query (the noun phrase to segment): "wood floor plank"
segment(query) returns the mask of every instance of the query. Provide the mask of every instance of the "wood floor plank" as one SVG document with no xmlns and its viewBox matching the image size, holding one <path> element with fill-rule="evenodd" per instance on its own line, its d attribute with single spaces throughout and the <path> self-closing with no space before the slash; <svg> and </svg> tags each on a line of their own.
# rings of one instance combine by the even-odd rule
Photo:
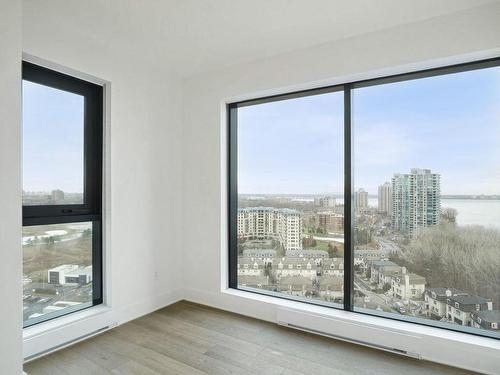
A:
<svg viewBox="0 0 500 375">
<path fill-rule="evenodd" d="M 66 371 L 62 370 L 57 367 L 56 362 L 53 356 L 47 356 L 34 361 L 30 362 L 25 365 L 24 369 L 28 374 L 33 375 L 70 375 Z"/>
<path fill-rule="evenodd" d="M 101 367 L 108 370 L 112 370 L 119 367 L 129 361 L 129 357 L 115 352 L 109 346 L 101 344 L 104 342 L 102 338 L 98 336 L 93 340 L 87 340 L 77 344 L 71 348 L 73 351 L 78 353 L 87 359 L 94 362 Z"/>
<path fill-rule="evenodd" d="M 134 361 L 129 361 L 117 368 L 112 371 L 113 374 L 122 375 L 159 375 L 161 374 L 157 372 L 138 363 Z"/>
<path fill-rule="evenodd" d="M 112 351 L 116 353 L 116 355 L 121 356 L 145 366 L 161 374 L 170 374 L 172 373 L 182 375 L 184 374 L 189 375 L 199 375 L 203 373 L 194 368 L 193 368 L 173 359 L 141 345 L 137 345 L 126 338 L 121 337 L 121 335 L 117 335 L 118 332 L 109 332 L 112 334 L 101 335 L 101 340 L 100 347 L 105 345 Z"/>
<path fill-rule="evenodd" d="M 170 329 L 188 335 L 194 339 L 203 340 L 214 345 L 222 344 L 226 346 L 242 352 L 250 356 L 255 356 L 262 350 L 262 346 L 225 334 L 220 333 L 203 327 L 197 326 L 187 321 L 184 321 L 174 317 L 166 315 L 154 314 L 161 320 L 163 324 L 168 325 Z"/>
<path fill-rule="evenodd" d="M 90 374 L 95 375 L 108 375 L 111 373 L 109 371 L 92 361 L 85 358 L 78 352 L 69 347 L 69 348 L 57 352 L 53 354 L 53 358 L 55 365 L 59 370 L 63 370 L 69 374 L 80 375 L 86 375 Z"/>
<path fill-rule="evenodd" d="M 225 362 L 230 363 L 247 371 L 258 374 L 267 375 L 280 375 L 284 370 L 284 368 L 273 363 L 265 360 L 261 357 L 254 356 L 250 356 L 226 346 L 222 345 L 216 345 L 205 353 L 209 357 Z"/>
<path fill-rule="evenodd" d="M 412 359 L 287 328 L 204 306 L 186 302 L 180 302 L 101 334 L 88 340 L 26 364 L 25 369 L 29 375 L 130 375 L 201 375 L 205 374 L 220 375 L 311 375 L 333 374 L 344 375 L 401 375 L 473 374 L 466 371 Z"/>
</svg>

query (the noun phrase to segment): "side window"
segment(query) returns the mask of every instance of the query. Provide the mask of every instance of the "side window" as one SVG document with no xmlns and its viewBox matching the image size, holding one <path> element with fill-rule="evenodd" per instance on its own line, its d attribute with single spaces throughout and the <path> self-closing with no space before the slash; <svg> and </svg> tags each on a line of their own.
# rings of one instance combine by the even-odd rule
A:
<svg viewBox="0 0 500 375">
<path fill-rule="evenodd" d="M 75 311 L 101 303 L 102 299 L 101 213 L 102 173 L 102 87 L 85 81 L 29 63 L 23 62 L 23 222 L 22 240 L 23 252 L 23 319 L 25 327 Z"/>
</svg>

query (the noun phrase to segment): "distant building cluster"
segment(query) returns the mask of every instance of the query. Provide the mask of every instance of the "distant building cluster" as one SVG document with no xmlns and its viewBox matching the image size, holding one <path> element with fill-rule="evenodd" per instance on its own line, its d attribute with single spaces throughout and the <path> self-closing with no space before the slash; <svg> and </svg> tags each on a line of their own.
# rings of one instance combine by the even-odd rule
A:
<svg viewBox="0 0 500 375">
<path fill-rule="evenodd" d="M 263 239 L 277 239 L 286 251 L 293 250 L 302 250 L 302 217 L 300 211 L 289 209 L 281 209 L 270 207 L 251 207 L 249 208 L 242 208 L 238 209 L 237 227 L 238 237 L 242 238 L 262 240 Z"/>
<path fill-rule="evenodd" d="M 324 197 L 320 197 L 314 198 L 314 202 L 315 206 L 323 208 L 332 208 L 336 207 L 336 198 L 332 196 L 322 196 Z"/>
<path fill-rule="evenodd" d="M 82 203 L 83 199 L 83 193 L 71 193 L 65 192 L 59 189 L 56 189 L 51 191 L 42 191 L 38 192 L 24 191 L 23 189 L 22 196 L 23 205 L 44 205 L 67 204 L 75 204 Z"/>
<path fill-rule="evenodd" d="M 62 190 L 56 189 L 58 190 L 53 190 L 49 193 L 47 192 L 27 192 L 23 191 L 23 205 L 42 204 L 57 204 L 61 203 L 65 201 L 65 195 Z"/>
<path fill-rule="evenodd" d="M 238 285 L 259 288 L 300 296 L 315 295 L 327 299 L 335 300 L 335 298 L 342 298 L 343 294 L 343 286 L 344 264 L 342 258 L 336 258 L 326 259 L 322 257 L 309 257 L 256 258 L 239 257 L 237 266 L 238 278 Z"/>
<path fill-rule="evenodd" d="M 407 174 L 395 174 L 392 180 L 392 228 L 410 236 L 414 235 L 419 229 L 439 224 L 441 207 L 440 204 L 440 175 L 436 173 L 432 173 L 429 169 L 420 169 L 414 168 Z"/>
<path fill-rule="evenodd" d="M 475 328 L 497 330 L 500 323 L 500 312 L 493 300 L 451 288 L 434 287 L 430 288 L 425 277 L 410 271 L 413 265 L 406 260 L 404 243 L 424 228 L 438 225 L 441 220 L 455 222 L 456 210 L 441 211 L 440 174 L 434 173 L 429 169 L 412 168 L 409 173 L 395 173 L 390 181 L 378 186 L 378 207 L 369 207 L 369 194 L 362 187 L 353 193 L 354 226 L 366 230 L 368 240 L 363 239 L 364 232 L 357 233 L 361 239 L 353 245 L 354 298 L 366 308 L 437 320 Z M 337 203 L 334 196 L 321 196 L 302 200 L 308 202 L 294 207 L 306 207 L 303 213 L 295 210 L 266 207 L 243 208 L 238 210 L 238 237 L 244 240 L 237 264 L 238 286 L 256 288 L 297 296 L 317 298 L 328 301 L 342 302 L 343 296 L 344 258 L 335 256 L 339 254 L 337 246 L 343 247 L 339 234 L 344 232 L 344 205 Z M 284 258 L 277 245 L 276 240 L 286 250 Z M 302 238 L 304 224 L 307 234 Z M 426 274 L 421 268 L 418 273 Z"/>
</svg>

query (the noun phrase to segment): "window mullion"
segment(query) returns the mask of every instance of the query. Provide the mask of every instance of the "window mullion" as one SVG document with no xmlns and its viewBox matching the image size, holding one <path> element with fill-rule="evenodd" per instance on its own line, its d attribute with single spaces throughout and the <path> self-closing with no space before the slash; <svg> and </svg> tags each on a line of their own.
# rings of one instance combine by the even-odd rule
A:
<svg viewBox="0 0 500 375">
<path fill-rule="evenodd" d="M 353 311 L 353 295 L 354 289 L 353 262 L 354 244 L 352 238 L 352 221 L 353 217 L 352 202 L 352 190 L 353 186 L 352 182 L 352 137 L 351 104 L 351 95 L 352 85 L 346 84 L 344 87 L 344 292 L 344 309 L 348 311 Z"/>
</svg>

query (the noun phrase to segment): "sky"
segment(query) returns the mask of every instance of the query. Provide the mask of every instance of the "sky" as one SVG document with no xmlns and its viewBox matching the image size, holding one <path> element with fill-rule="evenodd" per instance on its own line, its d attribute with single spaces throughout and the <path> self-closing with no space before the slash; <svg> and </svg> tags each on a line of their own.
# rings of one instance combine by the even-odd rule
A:
<svg viewBox="0 0 500 375">
<path fill-rule="evenodd" d="M 377 195 L 377 187 L 387 181 L 396 173 L 408 173 L 411 168 L 427 168 L 441 175 L 441 194 L 500 194 L 500 67 L 491 68 L 369 87 L 354 90 L 352 98 L 354 189 L 363 188 L 373 195 Z M 343 95 L 341 91 L 327 94 L 244 107 L 238 109 L 238 178 L 239 192 L 245 194 L 310 194 L 339 193 L 343 191 Z"/>
<path fill-rule="evenodd" d="M 83 189 L 84 115 L 84 97 L 79 95 L 52 88 L 27 81 L 23 81 L 23 190 L 33 192 L 48 192 L 58 189 L 71 193 L 82 193 Z"/>
</svg>

